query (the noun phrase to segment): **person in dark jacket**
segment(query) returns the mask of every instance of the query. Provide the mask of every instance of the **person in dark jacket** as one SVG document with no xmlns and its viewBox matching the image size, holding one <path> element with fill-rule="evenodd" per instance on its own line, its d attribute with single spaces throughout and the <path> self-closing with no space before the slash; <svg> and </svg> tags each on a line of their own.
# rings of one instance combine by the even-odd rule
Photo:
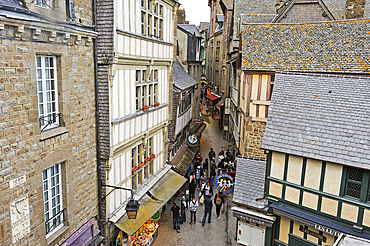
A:
<svg viewBox="0 0 370 246">
<path fill-rule="evenodd" d="M 188 189 L 189 187 L 189 196 L 191 197 L 195 194 L 196 184 L 196 180 L 194 171 L 192 171 L 189 178 L 189 184 Z"/>
<path fill-rule="evenodd" d="M 210 197 L 205 196 L 204 201 L 204 208 L 205 208 L 204 212 L 204 216 L 202 222 L 202 226 L 204 226 L 206 220 L 207 214 L 208 216 L 208 223 L 212 223 L 211 216 L 212 209 L 213 205 L 212 201 Z"/>
<path fill-rule="evenodd" d="M 221 218 L 220 217 L 220 214 L 221 208 L 224 203 L 224 198 L 223 194 L 219 192 L 215 197 L 214 201 L 216 208 L 217 219 Z"/>
<path fill-rule="evenodd" d="M 206 177 L 210 177 L 209 176 L 208 172 L 209 168 L 208 158 L 206 158 L 204 163 L 203 164 L 203 172 Z"/>
</svg>

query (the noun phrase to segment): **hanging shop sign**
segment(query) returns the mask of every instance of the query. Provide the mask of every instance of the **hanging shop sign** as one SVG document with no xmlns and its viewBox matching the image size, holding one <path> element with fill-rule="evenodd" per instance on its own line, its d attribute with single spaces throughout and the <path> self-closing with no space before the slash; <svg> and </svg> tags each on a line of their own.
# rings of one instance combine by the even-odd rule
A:
<svg viewBox="0 0 370 246">
<path fill-rule="evenodd" d="M 216 191 L 219 192 L 225 193 L 229 193 L 233 190 L 234 186 L 234 182 L 233 177 L 227 174 L 222 174 L 216 177 L 215 181 L 214 187 L 216 187 Z"/>
<path fill-rule="evenodd" d="M 324 242 L 326 242 L 327 238 L 325 236 L 321 235 L 318 233 L 314 231 L 307 229 L 301 225 L 300 226 L 299 230 L 305 233 L 306 234 L 310 235 L 314 237 L 318 238 Z"/>
<path fill-rule="evenodd" d="M 198 142 L 198 138 L 196 134 L 192 134 L 188 136 L 188 141 L 189 143 L 194 145 L 195 144 Z"/>
<path fill-rule="evenodd" d="M 225 115 L 229 115 L 230 113 L 230 98 L 226 98 L 225 101 Z"/>
<path fill-rule="evenodd" d="M 193 120 L 193 124 L 198 124 L 196 125 L 202 124 L 202 121 L 200 120 Z"/>
<path fill-rule="evenodd" d="M 225 113 L 224 118 L 224 131 L 228 131 L 229 127 L 229 115 L 226 115 Z"/>
</svg>

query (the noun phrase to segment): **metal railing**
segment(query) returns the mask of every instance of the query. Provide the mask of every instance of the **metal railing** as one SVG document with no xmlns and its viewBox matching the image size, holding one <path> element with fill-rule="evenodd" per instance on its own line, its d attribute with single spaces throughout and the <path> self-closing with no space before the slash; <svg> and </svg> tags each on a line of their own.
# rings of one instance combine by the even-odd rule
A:
<svg viewBox="0 0 370 246">
<path fill-rule="evenodd" d="M 52 231 L 65 221 L 65 218 L 64 213 L 66 209 L 63 209 L 57 214 L 45 222 L 46 235 Z"/>
<path fill-rule="evenodd" d="M 43 131 L 50 126 L 53 125 L 59 126 L 60 124 L 60 120 L 62 113 L 51 113 L 53 114 L 48 114 L 39 118 L 39 123 L 41 128 L 42 127 L 41 131 Z"/>
</svg>

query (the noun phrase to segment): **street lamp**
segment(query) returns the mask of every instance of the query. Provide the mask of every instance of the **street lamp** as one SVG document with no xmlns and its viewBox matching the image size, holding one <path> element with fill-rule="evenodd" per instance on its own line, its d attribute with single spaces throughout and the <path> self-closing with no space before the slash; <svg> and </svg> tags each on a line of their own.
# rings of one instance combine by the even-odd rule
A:
<svg viewBox="0 0 370 246">
<path fill-rule="evenodd" d="M 126 208 L 125 208 L 127 215 L 129 219 L 136 219 L 137 215 L 137 211 L 139 210 L 140 205 L 138 201 L 133 198 L 133 190 L 131 189 L 120 187 L 113 186 L 107 185 L 103 185 L 102 183 L 102 186 L 113 188 L 114 188 L 111 192 L 115 189 L 120 189 L 124 190 L 131 191 L 131 197 L 127 204 L 126 203 Z M 109 192 L 104 198 L 110 194 Z"/>
</svg>

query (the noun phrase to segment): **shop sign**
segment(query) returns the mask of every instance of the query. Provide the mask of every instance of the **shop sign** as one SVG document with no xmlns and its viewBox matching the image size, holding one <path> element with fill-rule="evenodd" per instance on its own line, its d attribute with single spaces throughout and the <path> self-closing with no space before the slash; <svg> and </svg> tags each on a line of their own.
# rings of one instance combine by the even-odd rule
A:
<svg viewBox="0 0 370 246">
<path fill-rule="evenodd" d="M 235 146 L 234 145 L 233 143 L 229 143 L 226 147 L 227 150 L 229 151 L 233 151 Z"/>
<path fill-rule="evenodd" d="M 198 125 L 203 123 L 201 122 L 203 121 L 198 120 L 194 120 L 193 123 L 194 124 Z"/>
<path fill-rule="evenodd" d="M 226 115 L 225 113 L 224 118 L 224 131 L 228 131 L 229 127 L 229 115 Z"/>
<path fill-rule="evenodd" d="M 316 224 L 315 223 L 314 228 L 318 230 L 334 236 L 337 237 L 339 237 L 342 233 L 337 231 L 330 228 L 325 227 L 321 225 Z"/>
<path fill-rule="evenodd" d="M 306 234 L 310 235 L 314 237 L 318 238 L 324 242 L 326 242 L 326 238 L 327 239 L 325 236 L 321 235 L 318 233 L 311 230 L 307 229 L 301 225 L 300 226 L 299 230 L 305 233 Z"/>
<path fill-rule="evenodd" d="M 214 187 L 216 187 L 216 191 L 219 192 L 225 193 L 229 193 L 233 190 L 234 186 L 234 182 L 232 177 L 230 175 L 226 174 L 222 174 L 216 177 L 218 178 L 215 179 L 215 183 Z"/>
<path fill-rule="evenodd" d="M 10 203 L 10 219 L 11 225 L 12 243 L 15 243 L 30 233 L 30 228 L 29 207 L 29 203 L 28 196 L 25 196 L 17 201 Z"/>
<path fill-rule="evenodd" d="M 231 114 L 230 113 L 230 98 L 226 98 L 225 101 L 225 115 Z"/>
<path fill-rule="evenodd" d="M 245 220 L 249 222 L 251 222 L 257 224 L 266 226 L 264 221 L 257 219 L 256 219 L 242 215 L 237 215 L 238 218 L 241 219 Z"/>
</svg>

